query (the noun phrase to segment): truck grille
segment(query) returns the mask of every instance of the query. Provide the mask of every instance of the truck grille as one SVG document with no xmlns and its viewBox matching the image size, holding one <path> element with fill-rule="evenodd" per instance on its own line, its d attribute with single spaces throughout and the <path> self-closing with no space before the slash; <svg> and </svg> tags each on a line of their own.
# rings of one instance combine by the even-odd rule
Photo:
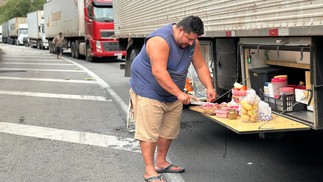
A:
<svg viewBox="0 0 323 182">
<path fill-rule="evenodd" d="M 119 43 L 117 42 L 103 42 L 103 46 L 105 51 L 119 51 Z"/>
<path fill-rule="evenodd" d="M 114 34 L 113 30 L 112 32 L 110 31 L 102 31 L 100 32 L 101 34 L 102 39 L 103 38 L 107 38 L 113 36 Z"/>
</svg>

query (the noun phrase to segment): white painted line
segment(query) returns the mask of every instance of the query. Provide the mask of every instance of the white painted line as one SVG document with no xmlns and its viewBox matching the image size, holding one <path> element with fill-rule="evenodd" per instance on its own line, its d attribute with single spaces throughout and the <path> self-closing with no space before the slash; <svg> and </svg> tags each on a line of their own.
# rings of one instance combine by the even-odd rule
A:
<svg viewBox="0 0 323 182">
<path fill-rule="evenodd" d="M 76 70 L 78 69 L 73 70 L 69 70 L 55 69 L 37 69 L 21 68 L 0 68 L 0 70 L 8 70 L 23 71 L 46 71 L 61 72 L 86 72 L 83 70 Z"/>
<path fill-rule="evenodd" d="M 51 98 L 68 99 L 86 100 L 99 101 L 107 101 L 111 102 L 112 100 L 104 97 L 98 96 L 80 95 L 61 94 L 45 93 L 33 92 L 29 92 L 11 91 L 0 91 L 0 94 L 7 95 L 15 95 L 24 96 L 41 97 Z"/>
<path fill-rule="evenodd" d="M 0 122 L 0 132 L 3 133 L 12 134 L 16 135 L 23 136 L 33 137 L 46 139 L 67 142 L 102 147 L 115 149 L 122 150 L 139 153 L 140 151 L 139 145 L 137 141 L 133 139 L 129 138 L 123 138 L 107 135 L 98 134 L 80 131 L 74 131 L 58 129 L 43 127 L 27 125 L 10 123 L 4 122 Z"/>
<path fill-rule="evenodd" d="M 68 66 L 76 66 L 72 64 L 58 63 L 35 63 L 27 62 L 29 63 L 25 62 L 3 62 L 1 63 L 0 64 L 4 64 L 9 65 L 11 64 L 16 65 L 49 65 L 53 66 L 57 65 Z"/>
<path fill-rule="evenodd" d="M 117 93 L 102 79 L 94 73 L 85 67 L 75 62 L 65 58 L 61 58 L 72 63 L 76 65 L 82 69 L 83 70 L 84 70 L 93 78 L 100 84 L 102 88 L 106 89 L 111 96 L 116 100 L 116 103 L 120 104 L 120 106 L 122 109 L 124 113 L 128 113 L 128 105 L 123 102 L 123 101 Z"/>
<path fill-rule="evenodd" d="M 55 58 L 24 58 L 23 60 L 26 62 L 32 61 L 41 62 L 62 62 L 62 61 Z M 10 57 L 12 58 L 6 58 L 4 62 L 16 61 L 20 61 L 22 60 L 18 58 L 14 58 Z M 4 58 L 3 56 L 2 58 Z"/>
<path fill-rule="evenodd" d="M 98 82 L 90 80 L 75 80 L 59 79 L 54 79 L 38 78 L 32 78 L 16 77 L 8 77 L 0 76 L 0 79 L 7 80 L 18 80 L 33 81 L 37 81 L 54 82 L 58 82 L 75 83 L 79 83 L 94 84 L 98 84 Z"/>
</svg>

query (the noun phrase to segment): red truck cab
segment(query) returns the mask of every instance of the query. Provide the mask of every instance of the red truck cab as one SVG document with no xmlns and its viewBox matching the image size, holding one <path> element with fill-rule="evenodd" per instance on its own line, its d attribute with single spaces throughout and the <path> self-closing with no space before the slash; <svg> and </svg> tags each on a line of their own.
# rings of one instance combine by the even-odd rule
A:
<svg viewBox="0 0 323 182">
<path fill-rule="evenodd" d="M 119 44 L 118 39 L 114 37 L 114 15 L 113 11 L 112 0 L 84 0 L 84 15 L 85 23 L 84 21 L 85 31 L 85 40 L 84 45 L 80 45 L 80 53 L 82 54 L 81 47 L 86 46 L 82 49 L 87 52 L 83 53 L 88 61 L 92 61 L 93 58 L 106 57 L 113 57 L 124 58 L 126 54 L 126 49 L 120 48 Z"/>
</svg>

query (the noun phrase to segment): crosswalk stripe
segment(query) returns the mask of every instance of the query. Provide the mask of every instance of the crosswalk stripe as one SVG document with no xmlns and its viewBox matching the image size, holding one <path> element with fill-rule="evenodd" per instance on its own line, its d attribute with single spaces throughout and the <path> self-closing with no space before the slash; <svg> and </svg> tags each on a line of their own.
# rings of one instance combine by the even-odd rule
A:
<svg viewBox="0 0 323 182">
<path fill-rule="evenodd" d="M 1 62 L 1 64 L 10 65 L 10 64 L 15 65 L 47 65 L 54 66 L 58 65 L 63 66 L 75 66 L 74 64 L 60 63 L 41 63 L 37 62 L 39 63 L 29 62 Z"/>
<path fill-rule="evenodd" d="M 115 149 L 139 153 L 140 151 L 139 145 L 137 141 L 131 138 L 124 138 L 108 135 L 99 134 L 80 131 L 75 131 L 59 129 L 44 127 L 19 124 L 4 122 L 0 122 L 0 133 L 14 134 L 15 135 L 33 137 L 46 139 L 67 142 L 96 146 Z"/>
<path fill-rule="evenodd" d="M 1 91 L 0 89 L 0 94 L 7 95 L 13 95 L 26 96 L 39 97 L 52 98 L 69 99 L 85 100 L 100 101 L 107 101 L 112 102 L 112 100 L 101 96 L 97 96 L 81 95 L 60 94 L 47 93 L 33 92 L 29 92 L 11 91 Z"/>
<path fill-rule="evenodd" d="M 98 82 L 90 80 L 76 80 L 60 79 L 56 79 L 40 78 L 32 78 L 16 77 L 8 77 L 0 76 L 0 79 L 5 80 L 18 80 L 33 81 L 37 81 L 54 82 L 58 82 L 75 83 L 79 83 L 94 84 L 98 84 Z"/>
<path fill-rule="evenodd" d="M 0 70 L 8 71 L 9 70 L 16 71 L 20 70 L 18 71 L 46 71 L 61 72 L 86 72 L 83 70 L 77 70 L 79 69 L 71 70 L 55 69 L 37 69 L 21 68 L 0 68 Z"/>
</svg>

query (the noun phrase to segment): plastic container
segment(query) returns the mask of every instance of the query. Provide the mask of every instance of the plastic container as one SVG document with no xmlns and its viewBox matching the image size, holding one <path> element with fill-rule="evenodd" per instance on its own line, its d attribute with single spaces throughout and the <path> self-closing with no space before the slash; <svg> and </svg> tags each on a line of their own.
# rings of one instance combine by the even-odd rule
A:
<svg viewBox="0 0 323 182">
<path fill-rule="evenodd" d="M 271 83 L 269 82 L 265 82 L 264 87 L 264 93 L 265 95 L 269 95 L 269 86 L 267 86 Z"/>
<path fill-rule="evenodd" d="M 228 115 L 227 113 L 228 117 L 228 119 L 236 119 L 238 115 L 237 112 L 237 110 L 232 108 L 231 107 L 228 111 Z"/>
<path fill-rule="evenodd" d="M 283 94 L 287 95 L 291 95 L 295 94 L 294 89 L 293 87 L 284 87 L 280 88 L 280 95 L 285 95 Z"/>
<path fill-rule="evenodd" d="M 283 77 L 279 77 L 277 78 L 272 78 L 271 81 L 272 85 L 273 93 L 274 98 L 279 98 L 280 94 L 280 88 L 288 86 L 287 85 L 287 79 Z"/>
<path fill-rule="evenodd" d="M 227 118 L 228 116 L 228 111 L 227 110 L 223 110 L 219 109 L 214 112 L 216 112 L 216 116 L 220 118 Z"/>
</svg>

